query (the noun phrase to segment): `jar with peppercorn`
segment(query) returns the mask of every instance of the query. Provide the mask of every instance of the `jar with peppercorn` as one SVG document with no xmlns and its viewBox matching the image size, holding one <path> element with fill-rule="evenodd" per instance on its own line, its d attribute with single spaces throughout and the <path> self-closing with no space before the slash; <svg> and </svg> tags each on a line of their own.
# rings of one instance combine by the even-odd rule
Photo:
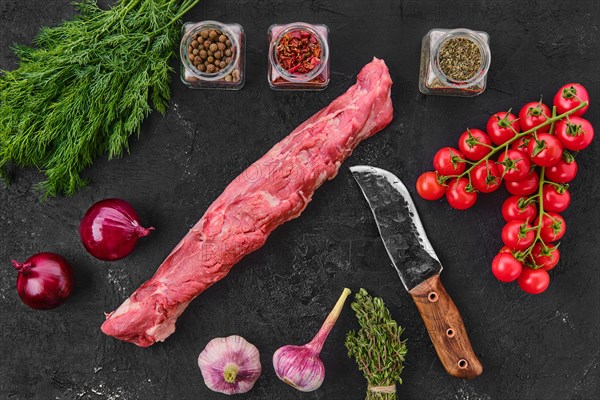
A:
<svg viewBox="0 0 600 400">
<path fill-rule="evenodd" d="M 243 87 L 245 80 L 245 37 L 243 29 L 239 24 L 231 23 L 226 24 L 215 21 L 203 21 L 196 23 L 185 23 L 182 28 L 182 38 L 180 48 L 180 55 L 182 63 L 181 70 L 181 80 L 186 86 L 196 89 L 213 89 L 238 90 Z"/>
<path fill-rule="evenodd" d="M 269 51 L 269 58 L 268 81 L 271 88 L 275 90 L 324 90 L 328 85 L 330 80 L 329 57 L 329 30 L 327 26 L 322 24 L 313 25 L 299 22 L 283 25 L 273 25 L 268 29 Z"/>
<path fill-rule="evenodd" d="M 491 54 L 489 44 L 489 36 L 486 32 L 468 30 L 470 29 L 432 29 L 424 37 L 422 42 L 420 70 L 419 89 L 423 94 L 470 97 L 481 94 L 486 89 L 487 76 L 491 61 Z"/>
</svg>

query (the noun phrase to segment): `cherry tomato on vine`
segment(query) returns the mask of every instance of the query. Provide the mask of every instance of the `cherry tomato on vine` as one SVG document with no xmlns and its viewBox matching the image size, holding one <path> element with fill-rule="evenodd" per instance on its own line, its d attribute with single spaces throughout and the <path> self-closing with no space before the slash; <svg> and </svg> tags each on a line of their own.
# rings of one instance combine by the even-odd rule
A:
<svg viewBox="0 0 600 400">
<path fill-rule="evenodd" d="M 469 208 L 474 205 L 477 199 L 477 192 L 470 188 L 468 179 L 464 178 L 454 179 L 449 182 L 446 193 L 446 197 L 449 204 L 452 207 L 459 210 L 464 210 Z"/>
<path fill-rule="evenodd" d="M 525 250 L 533 244 L 536 236 L 535 231 L 529 223 L 525 221 L 512 220 L 506 223 L 502 230 L 502 239 L 504 244 L 513 250 Z"/>
<path fill-rule="evenodd" d="M 536 192 L 539 188 L 539 176 L 536 171 L 531 171 L 524 179 L 517 181 L 505 181 L 505 186 L 508 192 L 512 194 L 521 196 L 530 195 Z"/>
<path fill-rule="evenodd" d="M 477 129 L 468 129 L 460 136 L 458 144 L 459 149 L 466 158 L 472 161 L 479 161 L 491 151 L 491 147 L 492 142 L 489 136 L 481 130 Z"/>
<path fill-rule="evenodd" d="M 589 121 L 579 117 L 569 117 L 558 122 L 556 126 L 555 133 L 556 137 L 560 140 L 565 148 L 569 150 L 576 151 L 582 150 L 590 145 L 594 136 L 594 130 Z"/>
<path fill-rule="evenodd" d="M 470 173 L 471 175 L 471 181 L 474 188 L 483 193 L 489 193 L 495 191 L 500 187 L 502 180 L 501 175 L 498 170 L 497 164 L 487 159 L 486 161 L 481 163 L 474 167 Z"/>
<path fill-rule="evenodd" d="M 533 136 L 533 140 L 530 141 L 527 148 L 527 154 L 531 160 L 536 164 L 543 167 L 549 167 L 555 165 L 561 160 L 563 152 L 563 147 L 561 141 L 554 136 L 546 133 L 540 133 Z"/>
<path fill-rule="evenodd" d="M 500 281 L 505 282 L 511 282 L 517 279 L 520 275 L 522 271 L 522 263 L 515 258 L 512 253 L 508 252 L 504 252 L 501 250 L 492 261 L 492 272 L 495 277 Z"/>
<path fill-rule="evenodd" d="M 551 167 L 545 169 L 545 176 L 550 180 L 557 183 L 565 183 L 569 182 L 573 180 L 577 174 L 578 170 L 578 166 L 576 161 L 569 154 L 566 158 L 564 154 L 563 157 L 558 163 Z"/>
<path fill-rule="evenodd" d="M 459 150 L 451 147 L 444 147 L 437 152 L 434 157 L 434 168 L 441 176 L 450 176 L 459 175 L 465 170 L 466 166 L 464 161 L 465 157 Z"/>
<path fill-rule="evenodd" d="M 559 214 L 554 212 L 545 213 L 542 219 L 542 227 L 540 233 L 541 238 L 546 242 L 553 242 L 561 239 L 564 235 L 566 231 L 566 222 L 563 217 Z M 539 216 L 535 220 L 535 226 L 539 225 Z"/>
<path fill-rule="evenodd" d="M 532 139 L 532 135 L 527 135 L 518 139 L 510 145 L 512 149 L 517 149 L 522 151 L 527 152 L 527 147 L 529 143 Z"/>
<path fill-rule="evenodd" d="M 526 178 L 530 171 L 530 160 L 524 152 L 514 149 L 508 149 L 507 151 L 503 152 L 498 159 L 498 165 L 499 171 L 505 180 L 506 181 L 518 181 Z"/>
<path fill-rule="evenodd" d="M 537 266 L 541 267 L 547 271 L 552 270 L 558 263 L 560 259 L 560 253 L 557 246 L 552 246 L 546 247 L 544 246 L 539 242 L 534 245 L 531 254 L 532 259 Z"/>
<path fill-rule="evenodd" d="M 556 108 L 558 114 L 562 114 L 575 108 L 583 102 L 588 102 L 588 105 L 587 105 L 571 114 L 569 116 L 581 116 L 589 109 L 589 97 L 587 90 L 581 85 L 577 83 L 569 83 L 560 88 L 556 94 L 553 103 Z"/>
<path fill-rule="evenodd" d="M 550 109 L 544 104 L 541 101 L 537 102 L 531 102 L 524 105 L 519 112 L 519 123 L 522 130 L 525 131 L 529 130 L 545 122 L 551 115 Z"/>
<path fill-rule="evenodd" d="M 424 173 L 417 179 L 416 186 L 417 191 L 421 197 L 427 200 L 437 200 L 444 196 L 447 187 L 439 182 L 436 172 L 429 171 Z"/>
<path fill-rule="evenodd" d="M 548 273 L 544 268 L 534 269 L 527 267 L 522 270 L 522 272 L 518 279 L 518 283 L 521 289 L 526 292 L 530 294 L 539 294 L 545 291 L 548 287 L 550 282 L 550 278 Z"/>
<path fill-rule="evenodd" d="M 512 254 L 512 250 L 506 246 L 504 246 L 500 249 L 499 253 L 501 253 L 505 252 L 510 253 Z"/>
<path fill-rule="evenodd" d="M 531 202 L 527 203 L 527 199 L 525 197 L 515 196 L 511 196 L 504 201 L 502 208 L 502 215 L 505 221 L 508 222 L 513 220 L 528 221 L 533 221 L 537 215 L 537 208 L 535 203 Z"/>
<path fill-rule="evenodd" d="M 503 144 L 514 137 L 517 134 L 514 132 L 520 132 L 521 128 L 516 116 L 509 111 L 507 112 L 497 112 L 491 116 L 486 125 L 487 132 L 491 140 L 495 145 L 499 145 Z"/>
<path fill-rule="evenodd" d="M 570 194 L 567 188 L 562 186 L 557 186 L 553 184 L 544 184 L 542 191 L 543 206 L 546 211 L 561 212 L 565 210 L 569 207 L 571 199 Z"/>
</svg>

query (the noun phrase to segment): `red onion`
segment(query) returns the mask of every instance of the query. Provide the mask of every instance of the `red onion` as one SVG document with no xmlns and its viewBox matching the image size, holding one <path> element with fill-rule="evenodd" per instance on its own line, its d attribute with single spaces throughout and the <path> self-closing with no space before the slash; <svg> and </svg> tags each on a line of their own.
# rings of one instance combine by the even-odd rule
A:
<svg viewBox="0 0 600 400">
<path fill-rule="evenodd" d="M 19 271 L 17 281 L 17 291 L 23 302 L 31 308 L 40 310 L 51 309 L 63 304 L 71 294 L 74 285 L 72 271 L 67 261 L 60 255 L 48 252 L 43 252 L 34 255 L 22 263 L 13 260 L 12 262 L 15 268 Z"/>
<path fill-rule="evenodd" d="M 89 253 L 100 260 L 111 261 L 123 258 L 132 252 L 139 238 L 148 235 L 154 228 L 144 228 L 140 224 L 138 215 L 130 204 L 120 199 L 112 198 L 100 201 L 92 205 L 85 214 L 79 226 L 79 232 L 82 243 Z"/>
</svg>

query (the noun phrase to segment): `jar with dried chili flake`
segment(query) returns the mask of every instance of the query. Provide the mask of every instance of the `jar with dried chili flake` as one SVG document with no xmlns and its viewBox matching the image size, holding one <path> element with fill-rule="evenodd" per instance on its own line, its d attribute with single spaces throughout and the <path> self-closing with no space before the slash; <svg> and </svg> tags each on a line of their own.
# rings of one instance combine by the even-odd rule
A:
<svg viewBox="0 0 600 400">
<path fill-rule="evenodd" d="M 424 37 L 422 42 L 420 72 L 419 89 L 423 94 L 470 97 L 481 94 L 486 89 L 487 75 L 491 61 L 491 54 L 489 46 L 489 36 L 486 32 L 468 30 L 470 29 L 432 29 Z"/>
<path fill-rule="evenodd" d="M 275 90 L 324 90 L 328 85 L 330 80 L 329 59 L 329 31 L 326 25 L 319 24 L 313 25 L 300 22 L 283 25 L 273 25 L 268 29 L 269 49 L 269 60 L 268 81 L 271 88 Z"/>
</svg>

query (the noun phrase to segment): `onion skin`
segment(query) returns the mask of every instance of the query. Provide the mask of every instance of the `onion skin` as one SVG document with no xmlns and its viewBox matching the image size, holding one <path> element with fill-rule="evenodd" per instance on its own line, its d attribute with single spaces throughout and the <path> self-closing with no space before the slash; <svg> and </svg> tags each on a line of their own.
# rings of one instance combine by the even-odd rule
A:
<svg viewBox="0 0 600 400">
<path fill-rule="evenodd" d="M 17 279 L 17 290 L 20 297 L 25 304 L 31 308 L 39 310 L 46 310 L 55 308 L 63 304 L 70 296 L 74 286 L 74 282 L 72 270 L 67 261 L 61 256 L 57 254 L 48 252 L 42 252 L 34 255 L 22 263 L 12 260 L 13 266 L 19 271 Z"/>
<path fill-rule="evenodd" d="M 114 198 L 110 198 L 95 203 L 88 209 L 81 221 L 79 231 L 81 242 L 89 253 L 100 260 L 113 261 L 124 258 L 133 251 L 139 238 L 146 236 L 155 228 L 144 228 L 140 224 L 138 215 L 131 205 L 123 200 Z"/>
</svg>

